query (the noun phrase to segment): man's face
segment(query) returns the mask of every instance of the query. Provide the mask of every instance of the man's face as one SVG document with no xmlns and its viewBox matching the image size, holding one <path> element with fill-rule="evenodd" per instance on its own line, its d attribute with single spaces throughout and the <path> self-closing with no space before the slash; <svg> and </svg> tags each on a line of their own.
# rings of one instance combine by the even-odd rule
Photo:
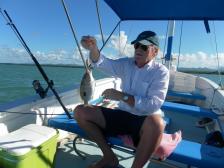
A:
<svg viewBox="0 0 224 168">
<path fill-rule="evenodd" d="M 153 45 L 151 45 L 147 46 L 137 42 L 137 43 L 134 44 L 135 52 L 135 56 L 134 56 L 136 64 L 140 69 L 142 67 L 149 62 L 156 56 L 158 52 L 158 48 Z"/>
</svg>

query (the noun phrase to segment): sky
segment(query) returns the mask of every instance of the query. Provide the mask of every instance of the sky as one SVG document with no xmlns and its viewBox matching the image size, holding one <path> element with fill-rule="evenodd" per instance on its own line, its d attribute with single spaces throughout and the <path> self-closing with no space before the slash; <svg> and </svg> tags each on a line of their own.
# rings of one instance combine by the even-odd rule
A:
<svg viewBox="0 0 224 168">
<path fill-rule="evenodd" d="M 41 64 L 81 64 L 82 62 L 73 36 L 70 28 L 62 5 L 61 0 L 0 0 L 0 8 L 7 11 L 22 36 L 34 55 Z M 202 21 L 187 21 L 183 22 L 182 36 L 180 43 L 181 21 L 175 21 L 175 33 L 172 54 L 174 58 L 173 64 L 176 65 L 179 57 L 179 67 L 196 68 L 210 68 L 217 69 L 218 61 L 220 66 L 224 66 L 224 22 L 218 21 L 210 22 L 211 33 L 207 35 L 204 25 Z M 156 60 L 163 61 L 163 57 L 166 52 L 165 45 L 167 25 L 167 21 L 126 21 L 121 23 L 120 27 L 114 33 L 103 50 L 102 53 L 109 57 L 114 59 L 127 56 L 132 57 L 134 52 L 133 47 L 130 43 L 134 40 L 139 33 L 146 30 L 150 30 L 154 31 L 158 34 L 160 41 L 160 52 Z M 99 49 L 102 45 L 102 41 L 97 16 L 95 0 L 65 0 L 66 5 L 74 26 L 77 38 L 79 41 L 83 35 L 90 35 L 95 36 L 98 41 Z M 0 14 L 0 63 L 32 63 L 31 59 L 21 44 L 12 30 Z M 106 39 L 112 31 L 119 20 L 115 13 L 102 0 L 98 0 L 99 4 L 99 9 L 102 25 L 103 36 Z M 82 52 L 86 58 L 88 56 L 88 52 L 82 48 Z M 217 46 L 215 44 L 215 39 L 217 42 Z M 216 51 L 216 46 L 218 50 L 218 54 Z"/>
</svg>

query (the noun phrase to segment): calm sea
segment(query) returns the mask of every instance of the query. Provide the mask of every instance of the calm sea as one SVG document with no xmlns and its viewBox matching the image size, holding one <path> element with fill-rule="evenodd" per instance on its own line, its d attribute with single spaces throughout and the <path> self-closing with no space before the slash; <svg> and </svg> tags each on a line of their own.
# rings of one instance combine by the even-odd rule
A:
<svg viewBox="0 0 224 168">
<path fill-rule="evenodd" d="M 32 87 L 32 83 L 34 79 L 40 80 L 41 83 L 44 88 L 48 86 L 46 84 L 45 82 L 37 69 L 34 65 L 24 65 L 4 64 L 0 64 L 0 104 L 18 99 L 27 96 L 36 94 L 33 88 Z M 48 76 L 48 78 L 54 81 L 54 85 L 56 89 L 56 90 L 60 88 L 67 87 L 71 86 L 80 82 L 84 72 L 83 68 L 66 67 L 52 66 L 43 66 L 44 71 L 45 71 Z M 105 77 L 106 77 L 106 75 L 98 70 L 94 70 L 93 75 L 95 79 L 99 79 Z M 199 74 L 202 76 L 207 77 L 219 84 L 219 80 L 218 75 Z"/>
<path fill-rule="evenodd" d="M 33 80 L 38 80 L 40 81 L 42 86 L 46 89 L 47 85 L 43 78 L 36 67 L 37 66 L 31 65 L 26 65 L 4 64 L 0 64 L 0 104 L 18 99 L 27 96 L 36 94 L 34 88 L 33 90 L 32 84 Z M 49 79 L 54 81 L 54 86 L 57 90 L 64 87 L 69 87 L 80 82 L 84 72 L 83 68 L 66 67 L 52 66 L 42 66 L 42 67 L 46 73 Z M 99 79 L 105 77 L 106 77 L 106 75 L 98 70 L 94 70 L 93 75 L 95 79 Z"/>
</svg>

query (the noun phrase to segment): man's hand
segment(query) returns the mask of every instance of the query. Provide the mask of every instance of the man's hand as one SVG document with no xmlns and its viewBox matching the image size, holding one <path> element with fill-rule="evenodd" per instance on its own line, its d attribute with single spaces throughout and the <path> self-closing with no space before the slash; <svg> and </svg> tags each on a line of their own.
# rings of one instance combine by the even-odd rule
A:
<svg viewBox="0 0 224 168">
<path fill-rule="evenodd" d="M 123 96 L 123 93 L 117 90 L 113 89 L 106 89 L 102 94 L 102 95 L 104 98 L 118 101 L 122 100 Z"/>
<path fill-rule="evenodd" d="M 91 36 L 83 36 L 81 40 L 81 43 L 84 48 L 90 51 L 90 58 L 93 62 L 97 62 L 99 60 L 100 54 L 99 50 L 98 49 L 97 42 L 95 38 Z"/>
<path fill-rule="evenodd" d="M 98 50 L 97 43 L 95 38 L 91 36 L 82 36 L 81 43 L 84 48 L 90 51 Z"/>
</svg>

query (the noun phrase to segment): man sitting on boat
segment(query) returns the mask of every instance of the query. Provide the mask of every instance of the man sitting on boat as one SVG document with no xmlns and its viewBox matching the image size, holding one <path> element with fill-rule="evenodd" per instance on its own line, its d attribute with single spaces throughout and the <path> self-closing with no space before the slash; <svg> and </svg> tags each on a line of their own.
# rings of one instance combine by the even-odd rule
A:
<svg viewBox="0 0 224 168">
<path fill-rule="evenodd" d="M 134 58 L 123 58 L 115 60 L 107 58 L 99 52 L 95 38 L 90 36 L 83 36 L 81 42 L 82 46 L 86 49 L 90 51 L 90 58 L 93 62 L 94 66 L 117 77 L 122 78 L 121 91 L 110 89 L 105 90 L 102 94 L 103 98 L 120 101 L 117 109 L 111 109 L 98 106 L 88 106 L 80 105 L 76 107 L 74 117 L 82 129 L 86 131 L 87 135 L 98 144 L 103 153 L 103 158 L 96 163 L 90 166 L 93 168 L 116 167 L 119 163 L 117 158 L 106 142 L 105 136 L 130 135 L 132 138 L 136 149 L 136 153 L 132 168 L 138 168 L 143 167 L 160 143 L 163 131 L 164 131 L 164 125 L 162 117 L 163 113 L 160 109 L 165 99 L 168 87 L 169 79 L 169 72 L 167 68 L 161 64 L 154 61 L 159 49 L 159 43 L 158 36 L 153 31 L 144 31 L 138 35 L 138 37 L 130 44 L 133 44 L 135 49 Z"/>
</svg>

